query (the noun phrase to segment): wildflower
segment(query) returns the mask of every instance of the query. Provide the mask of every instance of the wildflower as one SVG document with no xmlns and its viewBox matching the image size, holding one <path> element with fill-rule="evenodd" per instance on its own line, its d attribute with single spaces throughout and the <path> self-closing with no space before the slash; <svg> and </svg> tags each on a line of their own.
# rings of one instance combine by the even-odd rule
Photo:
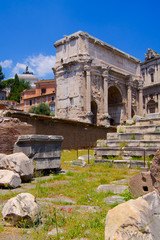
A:
<svg viewBox="0 0 160 240">
<path fill-rule="evenodd" d="M 72 209 L 73 208 L 69 208 L 68 211 L 68 213 L 70 213 Z"/>
</svg>

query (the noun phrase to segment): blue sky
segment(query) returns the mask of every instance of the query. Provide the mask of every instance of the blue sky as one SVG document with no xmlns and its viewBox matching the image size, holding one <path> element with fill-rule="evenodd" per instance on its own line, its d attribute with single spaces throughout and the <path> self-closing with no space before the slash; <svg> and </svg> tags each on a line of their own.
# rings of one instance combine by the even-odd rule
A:
<svg viewBox="0 0 160 240">
<path fill-rule="evenodd" d="M 62 0 L 58 1 L 52 0 L 0 0 L 0 66 L 1 64 L 5 75 L 5 79 L 14 76 L 15 73 L 22 73 L 28 63 L 30 72 L 31 71 L 41 79 L 53 78 L 54 76 L 51 69 L 54 65 L 55 59 L 55 49 L 53 45 L 57 40 L 61 39 L 64 35 L 68 35 L 80 30 L 87 32 L 91 35 L 133 56 L 139 58 L 142 62 L 144 59 L 144 55 L 149 47 L 160 53 L 160 1 L 128 1 L 116 1 L 101 0 L 97 1 L 83 0 L 78 1 L 74 0 Z"/>
</svg>

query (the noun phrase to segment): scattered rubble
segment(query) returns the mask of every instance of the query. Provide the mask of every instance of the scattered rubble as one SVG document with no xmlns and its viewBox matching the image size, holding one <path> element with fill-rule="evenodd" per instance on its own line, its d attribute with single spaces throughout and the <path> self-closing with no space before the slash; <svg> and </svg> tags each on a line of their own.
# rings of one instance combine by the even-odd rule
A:
<svg viewBox="0 0 160 240">
<path fill-rule="evenodd" d="M 2 211 L 3 218 L 12 225 L 14 226 L 25 227 L 31 226 L 39 221 L 40 215 L 40 210 L 39 206 L 36 202 L 35 198 L 32 194 L 26 193 L 22 193 L 8 200 L 4 207 Z"/>
<path fill-rule="evenodd" d="M 160 230 L 159 226 L 160 220 L 159 221 L 160 207 L 160 198 L 159 194 L 155 191 L 154 191 L 135 200 L 130 200 L 117 206 L 109 211 L 106 218 L 105 231 L 105 240 L 112 240 L 116 239 L 120 240 L 124 240 L 133 239 L 131 240 L 144 239 L 152 240 L 160 239 Z"/>
</svg>

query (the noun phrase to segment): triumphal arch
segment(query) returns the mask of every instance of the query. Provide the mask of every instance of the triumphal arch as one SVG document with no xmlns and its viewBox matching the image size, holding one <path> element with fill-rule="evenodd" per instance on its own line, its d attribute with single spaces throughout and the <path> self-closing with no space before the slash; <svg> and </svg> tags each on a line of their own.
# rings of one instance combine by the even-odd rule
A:
<svg viewBox="0 0 160 240">
<path fill-rule="evenodd" d="M 69 119 L 106 126 L 109 124 L 118 124 L 124 122 L 127 118 L 131 118 L 135 114 L 141 115 L 143 111 L 143 92 L 142 94 L 143 84 L 140 74 L 140 60 L 137 59 L 91 36 L 85 32 L 79 31 L 56 42 L 54 45 L 56 49 L 56 61 L 54 70 L 56 82 L 56 117 L 60 118 Z"/>
</svg>

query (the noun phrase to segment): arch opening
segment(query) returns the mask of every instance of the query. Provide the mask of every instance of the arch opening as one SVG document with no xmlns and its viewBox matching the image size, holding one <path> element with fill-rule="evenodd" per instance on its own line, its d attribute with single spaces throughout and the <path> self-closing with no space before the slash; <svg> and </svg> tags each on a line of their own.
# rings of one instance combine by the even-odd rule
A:
<svg viewBox="0 0 160 240">
<path fill-rule="evenodd" d="M 157 103 L 152 99 L 148 102 L 147 107 L 147 113 L 156 113 Z"/>
<path fill-rule="evenodd" d="M 108 107 L 109 115 L 111 116 L 110 123 L 111 125 L 115 125 L 119 124 L 124 111 L 124 109 L 122 101 L 122 96 L 119 90 L 116 86 L 111 86 L 110 88 L 109 86 L 108 93 Z"/>
<path fill-rule="evenodd" d="M 97 103 L 94 101 L 92 101 L 91 104 L 91 111 L 93 115 L 92 115 L 91 119 L 91 123 L 93 124 L 97 124 L 97 109 L 98 111 Z"/>
</svg>

